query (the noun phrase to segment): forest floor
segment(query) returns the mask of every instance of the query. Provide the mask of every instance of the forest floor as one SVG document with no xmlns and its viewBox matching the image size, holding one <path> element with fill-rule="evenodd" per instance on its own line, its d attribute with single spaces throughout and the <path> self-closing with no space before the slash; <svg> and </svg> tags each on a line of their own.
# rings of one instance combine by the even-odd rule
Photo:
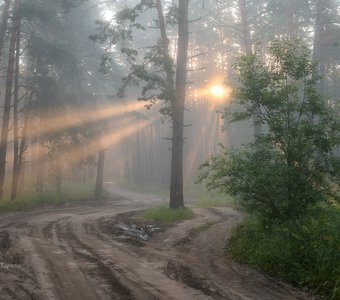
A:
<svg viewBox="0 0 340 300">
<path fill-rule="evenodd" d="M 86 202 L 53 208 L 43 208 L 24 213 L 0 214 L 0 299 L 60 299 L 64 300 L 123 299 L 149 300 L 156 299 L 260 299 L 313 299 L 295 288 L 250 268 L 234 262 L 226 256 L 224 247 L 231 228 L 242 219 L 240 213 L 228 207 L 212 208 L 194 208 L 195 218 L 168 226 L 146 223 L 132 217 L 137 211 L 160 204 L 163 200 L 156 196 L 146 195 L 125 191 L 112 184 L 107 186 L 112 195 L 105 200 L 93 202 Z"/>
</svg>

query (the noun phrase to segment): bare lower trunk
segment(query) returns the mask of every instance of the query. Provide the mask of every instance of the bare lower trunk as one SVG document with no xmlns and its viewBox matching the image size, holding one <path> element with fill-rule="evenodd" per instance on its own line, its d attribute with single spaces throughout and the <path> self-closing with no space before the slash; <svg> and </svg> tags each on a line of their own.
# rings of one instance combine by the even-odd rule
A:
<svg viewBox="0 0 340 300">
<path fill-rule="evenodd" d="M 170 208 L 177 208 L 184 207 L 183 186 L 183 111 L 179 110 L 173 113 L 173 119 L 172 121 L 173 125 L 172 138 L 172 147 L 171 170 L 170 193 Z"/>
<path fill-rule="evenodd" d="M 97 173 L 96 180 L 95 197 L 98 199 L 102 197 L 103 193 L 103 186 L 104 170 L 105 152 L 105 150 L 101 150 L 98 154 Z"/>
<path fill-rule="evenodd" d="M 55 190 L 57 194 L 60 194 L 62 190 L 62 168 L 60 164 L 58 162 L 55 166 Z"/>
<path fill-rule="evenodd" d="M 20 0 L 16 0 L 14 4 L 14 18 L 9 46 L 9 57 L 7 71 L 6 91 L 5 96 L 4 110 L 3 114 L 1 135 L 0 144 L 0 197 L 2 197 L 4 192 L 3 190 L 4 186 L 5 175 L 6 167 L 7 147 L 9 130 L 10 114 L 11 107 L 12 89 L 14 73 L 15 52 L 15 48 L 17 35 L 17 31 L 19 26 L 20 19 L 19 18 L 18 12 L 20 4 Z"/>
<path fill-rule="evenodd" d="M 37 143 L 36 148 L 36 180 L 35 184 L 36 192 L 41 193 L 43 192 L 44 186 L 44 181 L 43 177 L 44 159 L 43 154 L 44 156 L 42 149 L 40 145 L 39 137 L 37 137 L 36 142 Z"/>
<path fill-rule="evenodd" d="M 171 171 L 170 194 L 170 208 L 177 208 L 184 207 L 183 190 L 183 145 L 184 139 L 183 135 L 184 125 L 184 111 L 186 91 L 187 63 L 187 56 L 189 35 L 188 26 L 188 8 L 189 0 L 179 0 L 178 27 L 178 45 L 177 52 L 176 75 L 175 92 L 176 96 L 174 100 L 172 114 L 173 129 L 172 138 L 172 150 Z"/>
</svg>

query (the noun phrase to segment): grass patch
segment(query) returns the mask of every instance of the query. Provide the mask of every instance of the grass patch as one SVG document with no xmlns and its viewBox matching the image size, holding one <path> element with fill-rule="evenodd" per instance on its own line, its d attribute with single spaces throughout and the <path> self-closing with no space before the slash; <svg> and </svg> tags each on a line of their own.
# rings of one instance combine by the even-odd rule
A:
<svg viewBox="0 0 340 300">
<path fill-rule="evenodd" d="M 261 269 L 266 271 L 272 275 L 278 276 L 300 287 L 307 287 L 312 293 L 316 293 L 329 299 L 340 299 L 340 212 L 339 208 L 331 207 L 318 207 L 302 220 L 298 221 L 292 221 L 270 227 L 266 227 L 254 219 L 250 219 L 235 229 L 230 240 L 228 248 L 233 257 L 240 261 Z"/>
<path fill-rule="evenodd" d="M 194 215 L 192 211 L 193 210 L 191 210 L 187 208 L 171 209 L 167 207 L 162 205 L 157 207 L 151 208 L 144 211 L 140 216 L 141 217 L 149 220 L 161 222 L 165 222 L 167 223 L 180 221 L 188 219 L 192 219 Z"/>
<path fill-rule="evenodd" d="M 138 193 L 146 194 L 150 194 L 157 195 L 165 197 L 168 195 L 169 191 L 169 189 L 153 184 L 149 184 L 139 185 L 128 183 L 124 181 L 117 181 L 117 184 L 123 188 L 130 191 Z"/>
<path fill-rule="evenodd" d="M 93 198 L 94 188 L 94 184 L 90 183 L 86 183 L 64 182 L 62 188 L 62 192 L 59 194 L 48 190 L 40 194 L 34 193 L 27 193 L 19 196 L 13 202 L 7 198 L 0 200 L 0 212 L 6 212 L 17 211 L 30 210 L 35 208 L 44 206 L 49 205 L 60 205 L 71 202 L 77 202 Z"/>
<path fill-rule="evenodd" d="M 216 191 L 209 191 L 201 184 L 193 184 L 195 185 L 185 186 L 184 192 L 185 198 L 189 198 L 197 200 L 195 201 L 194 206 L 203 208 L 210 207 L 236 207 L 236 203 L 233 197 L 220 193 Z M 168 202 L 169 189 L 152 184 L 138 185 L 132 184 L 122 181 L 117 181 L 118 185 L 130 191 L 145 194 L 151 194 L 161 196 Z"/>
<path fill-rule="evenodd" d="M 226 196 L 222 197 L 202 197 L 198 200 L 196 205 L 199 207 L 203 208 L 212 207 L 235 207 L 235 204 L 234 199 L 227 197 L 229 196 Z"/>
<path fill-rule="evenodd" d="M 234 207 L 235 205 L 235 200 L 230 196 L 220 193 L 216 191 L 208 191 L 204 186 L 199 184 L 195 184 L 195 185 L 187 187 L 186 187 L 185 191 L 185 195 L 188 197 L 192 198 L 197 199 L 197 201 L 194 206 L 196 206 L 204 208 L 209 207 Z"/>
</svg>

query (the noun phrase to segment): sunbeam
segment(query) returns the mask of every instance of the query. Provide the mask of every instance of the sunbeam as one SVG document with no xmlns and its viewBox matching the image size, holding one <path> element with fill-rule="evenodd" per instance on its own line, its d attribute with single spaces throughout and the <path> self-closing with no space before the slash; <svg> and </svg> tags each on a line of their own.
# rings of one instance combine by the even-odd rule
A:
<svg viewBox="0 0 340 300">
<path fill-rule="evenodd" d="M 122 115 L 133 112 L 141 111 L 141 110 L 145 109 L 145 103 L 141 102 L 136 102 L 134 103 L 115 104 L 109 105 L 104 105 L 100 107 L 88 107 L 75 111 L 69 111 L 61 110 L 58 112 L 54 111 L 53 113 L 46 113 L 42 116 L 40 116 L 38 122 L 37 120 L 38 125 L 28 129 L 28 135 L 36 135 L 37 133 L 40 135 L 51 134 L 63 130 L 68 129 L 73 127 L 82 126 L 103 120 L 112 117 Z"/>
<path fill-rule="evenodd" d="M 139 124 L 135 124 L 129 125 L 131 122 L 131 120 L 125 120 L 124 124 L 121 124 L 119 131 L 112 132 L 97 136 L 88 142 L 86 146 L 82 145 L 68 150 L 58 155 L 53 160 L 54 163 L 60 163 L 66 160 L 65 158 L 72 163 L 76 163 L 94 154 L 98 151 L 102 149 L 106 149 L 111 146 L 127 138 L 155 121 L 160 116 L 155 116 L 148 120 L 143 120 L 139 121 Z"/>
</svg>

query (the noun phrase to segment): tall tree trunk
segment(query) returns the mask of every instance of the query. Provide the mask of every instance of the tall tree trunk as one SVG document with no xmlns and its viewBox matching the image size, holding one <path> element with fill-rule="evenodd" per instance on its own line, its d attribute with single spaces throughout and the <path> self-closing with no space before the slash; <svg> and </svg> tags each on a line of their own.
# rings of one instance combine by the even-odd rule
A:
<svg viewBox="0 0 340 300">
<path fill-rule="evenodd" d="M 7 27 L 9 16 L 9 10 L 10 2 L 9 0 L 5 0 L 4 3 L 4 7 L 2 15 L 2 18 L 0 26 L 0 62 L 2 57 L 2 52 L 5 38 Z"/>
<path fill-rule="evenodd" d="M 12 200 L 16 199 L 19 180 L 20 173 L 21 163 L 19 155 L 20 155 L 19 150 L 19 118 L 18 114 L 19 98 L 19 77 L 20 55 L 20 20 L 17 31 L 16 44 L 15 67 L 14 95 L 13 118 L 13 126 L 14 144 L 13 151 L 14 149 L 13 172 L 12 181 L 11 194 L 10 198 Z"/>
<path fill-rule="evenodd" d="M 105 150 L 100 150 L 98 153 L 97 171 L 96 182 L 95 193 L 95 197 L 98 199 L 102 197 L 103 193 L 103 189 L 104 171 L 105 151 Z"/>
<path fill-rule="evenodd" d="M 168 93 L 171 104 L 172 130 L 172 149 L 171 168 L 170 191 L 170 208 L 177 208 L 184 207 L 183 190 L 183 129 L 184 109 L 186 85 L 187 61 L 187 55 L 189 34 L 188 29 L 188 8 L 189 0 L 179 0 L 178 21 L 178 36 L 177 55 L 176 78 L 176 82 L 174 82 L 171 58 L 169 52 L 169 41 L 166 32 L 166 26 L 162 7 L 161 0 L 156 0 L 156 6 L 158 14 L 158 18 L 160 29 L 161 41 L 164 63 L 164 69 L 168 86 Z"/>
<path fill-rule="evenodd" d="M 248 55 L 249 55 L 253 54 L 252 47 L 251 37 L 250 32 L 249 26 L 248 13 L 246 0 L 239 0 L 239 7 L 241 19 L 242 31 L 242 35 L 245 53 Z"/>
<path fill-rule="evenodd" d="M 327 8 L 330 9 L 329 0 L 317 0 L 316 3 L 316 10 L 314 30 L 313 51 L 313 60 L 318 62 L 317 72 L 314 76 L 324 76 L 325 70 L 325 64 L 324 60 L 322 56 L 322 39 L 325 34 L 325 26 L 327 22 L 327 17 L 324 15 L 327 15 Z M 321 93 L 325 92 L 325 79 L 321 78 L 318 89 Z"/>
<path fill-rule="evenodd" d="M 251 55 L 253 54 L 251 37 L 250 33 L 247 4 L 246 0 L 239 0 L 238 5 L 239 3 L 239 8 L 240 12 L 242 27 L 242 33 L 244 45 L 244 50 L 246 54 L 247 55 Z M 256 107 L 253 115 L 254 137 L 254 138 L 256 142 L 261 135 L 262 135 L 261 114 L 260 107 Z"/>
<path fill-rule="evenodd" d="M 54 169 L 55 175 L 55 190 L 57 194 L 60 194 L 62 190 L 62 167 L 60 163 L 56 163 L 55 166 L 55 171 Z"/>
<path fill-rule="evenodd" d="M 61 167 L 60 165 L 56 165 L 55 174 L 55 190 L 57 194 L 60 194 L 61 193 L 62 177 Z"/>
<path fill-rule="evenodd" d="M 24 158 L 25 153 L 28 147 L 28 141 L 27 143 L 28 137 L 27 132 L 29 123 L 30 115 L 30 111 L 29 113 L 28 107 L 32 101 L 34 93 L 35 92 L 33 92 L 36 80 L 36 73 L 34 73 L 31 91 L 29 96 L 25 103 L 23 111 L 23 118 L 24 118 L 22 131 L 21 134 L 21 138 L 18 156 L 18 164 L 19 168 L 18 173 L 18 185 L 20 181 L 21 183 L 21 191 L 24 186 L 24 177 L 25 173 Z"/>
<path fill-rule="evenodd" d="M 14 12 L 13 23 L 9 47 L 9 57 L 7 71 L 6 91 L 5 96 L 3 117 L 0 144 L 0 199 L 3 195 L 6 166 L 7 148 L 9 129 L 10 114 L 12 93 L 13 78 L 14 72 L 15 52 L 15 48 L 17 35 L 17 31 L 19 27 L 20 20 L 19 16 L 20 0 L 15 0 L 14 5 Z"/>
<path fill-rule="evenodd" d="M 44 171 L 44 154 L 42 148 L 40 144 L 40 139 L 38 135 L 36 138 L 36 151 L 35 155 L 36 165 L 36 173 L 35 188 L 37 193 L 42 193 L 44 188 L 44 179 L 43 175 Z"/>
<path fill-rule="evenodd" d="M 183 190 L 183 149 L 184 139 L 183 135 L 184 125 L 184 113 L 186 92 L 187 68 L 187 55 L 189 38 L 188 21 L 188 10 L 189 0 L 179 0 L 178 21 L 178 45 L 177 52 L 176 73 L 175 94 L 175 98 L 172 107 L 172 121 L 173 125 L 172 136 L 172 148 L 171 171 L 170 194 L 170 208 L 177 208 L 184 207 Z"/>
<path fill-rule="evenodd" d="M 288 37 L 291 40 L 293 40 L 297 38 L 297 24 L 295 12 L 296 8 L 296 0 L 285 0 L 285 11 L 286 17 L 285 15 L 286 25 L 286 29 Z"/>
<path fill-rule="evenodd" d="M 169 51 L 169 40 L 167 36 L 166 30 L 166 26 L 161 0 L 156 0 L 156 5 L 160 30 L 161 37 L 162 53 L 163 51 L 164 67 L 165 73 L 169 89 L 170 99 L 168 100 L 173 101 L 173 98 L 175 98 L 174 91 L 174 83 L 172 66 L 172 62 L 171 57 Z M 180 0 L 181 3 L 182 0 Z"/>
</svg>

